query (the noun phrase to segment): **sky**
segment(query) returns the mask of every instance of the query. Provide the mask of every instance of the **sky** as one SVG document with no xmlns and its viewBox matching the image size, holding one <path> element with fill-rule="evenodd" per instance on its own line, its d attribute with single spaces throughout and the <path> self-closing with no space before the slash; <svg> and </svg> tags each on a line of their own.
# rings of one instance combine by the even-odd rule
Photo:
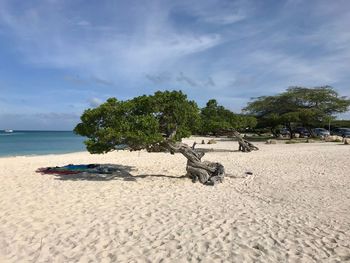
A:
<svg viewBox="0 0 350 263">
<path fill-rule="evenodd" d="M 97 106 L 111 96 L 123 100 L 160 90 L 181 90 L 203 107 L 208 100 L 214 98 L 222 105 L 238 113 L 254 97 L 277 94 L 292 86 L 312 87 L 330 85 L 343 96 L 350 96 L 350 0 L 322 0 L 241 0 L 167 0 L 129 1 L 107 0 L 96 1 L 82 0 L 0 0 L 0 129 L 71 130 L 79 121 L 79 117 L 85 109 Z M 340 115 L 340 118 L 350 118 L 350 112 Z"/>
</svg>

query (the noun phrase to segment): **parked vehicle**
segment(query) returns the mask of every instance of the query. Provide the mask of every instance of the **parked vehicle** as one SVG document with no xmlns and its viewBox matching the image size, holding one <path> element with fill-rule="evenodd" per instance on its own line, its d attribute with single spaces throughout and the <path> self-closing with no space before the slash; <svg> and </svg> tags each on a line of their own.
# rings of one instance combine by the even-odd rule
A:
<svg viewBox="0 0 350 263">
<path fill-rule="evenodd" d="M 345 138 L 346 137 L 350 137 L 350 128 L 335 128 L 331 133 L 332 135 L 336 135 L 341 136 Z"/>
<path fill-rule="evenodd" d="M 312 130 L 314 131 L 313 132 L 315 135 L 320 137 L 321 136 L 325 137 L 330 135 L 330 132 L 327 130 L 323 128 L 316 128 Z"/>
<path fill-rule="evenodd" d="M 287 128 L 283 128 L 280 130 L 280 134 L 283 136 L 289 136 L 290 134 L 289 130 Z"/>
<path fill-rule="evenodd" d="M 306 128 L 302 127 L 297 127 L 294 131 L 294 133 L 296 133 L 300 134 L 300 137 L 309 137 L 310 135 L 310 133 Z"/>
</svg>

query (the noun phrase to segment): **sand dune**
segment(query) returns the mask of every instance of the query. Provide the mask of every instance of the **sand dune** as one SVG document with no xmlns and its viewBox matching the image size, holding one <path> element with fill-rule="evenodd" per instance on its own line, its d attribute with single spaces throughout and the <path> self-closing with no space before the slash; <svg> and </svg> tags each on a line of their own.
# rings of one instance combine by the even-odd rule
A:
<svg viewBox="0 0 350 263">
<path fill-rule="evenodd" d="M 203 159 L 222 162 L 228 174 L 223 184 L 212 187 L 194 183 L 184 177 L 186 160 L 181 154 L 134 152 L 115 152 L 104 155 L 91 155 L 87 153 L 23 157 L 0 158 L 0 262 L 345 262 L 350 260 L 350 147 L 333 143 L 258 145 L 261 150 L 247 154 L 235 151 L 238 147 L 236 142 L 220 141 L 214 145 L 198 145 L 198 147 L 217 150 L 207 152 Z M 38 174 L 34 171 L 40 167 L 63 165 L 71 163 L 78 164 L 94 163 L 111 163 L 120 165 L 120 171 L 114 177 L 102 178 L 87 178 L 83 176 L 59 176 Z M 190 144 L 195 140 L 200 143 L 202 137 L 185 140 Z"/>
</svg>

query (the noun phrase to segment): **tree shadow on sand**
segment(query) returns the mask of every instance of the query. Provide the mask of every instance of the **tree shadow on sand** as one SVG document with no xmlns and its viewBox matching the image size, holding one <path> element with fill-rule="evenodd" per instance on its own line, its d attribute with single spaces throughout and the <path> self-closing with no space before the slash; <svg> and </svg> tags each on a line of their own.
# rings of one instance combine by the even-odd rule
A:
<svg viewBox="0 0 350 263">
<path fill-rule="evenodd" d="M 197 151 L 207 153 L 213 152 L 217 153 L 224 152 L 240 152 L 239 150 L 235 150 L 223 149 L 205 148 L 196 148 Z"/>
<path fill-rule="evenodd" d="M 95 164 L 93 165 L 102 167 L 102 169 L 98 170 L 90 169 L 92 170 L 87 169 L 86 171 L 72 173 L 71 171 L 65 170 L 61 167 L 54 167 L 40 168 L 35 172 L 42 174 L 55 176 L 56 180 L 84 181 L 105 181 L 118 180 L 134 182 L 140 179 L 144 179 L 148 177 L 178 179 L 189 178 L 185 176 L 179 176 L 179 177 L 167 175 L 157 174 L 152 174 L 132 175 L 131 172 L 137 170 L 135 167 L 131 166 L 111 164 Z M 103 169 L 103 167 L 109 167 L 107 169 Z"/>
<path fill-rule="evenodd" d="M 135 176 L 133 177 L 137 178 L 141 178 L 143 179 L 149 177 L 163 178 L 178 179 L 189 179 L 189 177 L 185 175 L 179 176 L 175 176 L 159 174 L 144 174 Z"/>
</svg>

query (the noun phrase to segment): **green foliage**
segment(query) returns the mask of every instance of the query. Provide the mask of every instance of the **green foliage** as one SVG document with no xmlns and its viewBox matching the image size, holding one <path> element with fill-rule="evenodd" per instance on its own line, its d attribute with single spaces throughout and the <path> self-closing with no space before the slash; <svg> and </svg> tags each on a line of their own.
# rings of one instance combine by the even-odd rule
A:
<svg viewBox="0 0 350 263">
<path fill-rule="evenodd" d="M 249 128 L 251 129 L 257 126 L 257 120 L 254 116 L 244 115 L 238 115 L 238 122 L 236 124 L 236 129 L 240 129 Z"/>
<path fill-rule="evenodd" d="M 275 96 L 265 96 L 256 98 L 254 101 L 250 102 L 244 110 L 256 116 L 259 121 L 259 126 L 265 125 L 265 127 L 275 128 L 279 125 L 285 125 L 290 128 L 293 123 L 301 125 L 305 127 L 311 127 L 318 126 L 325 122 L 335 114 L 345 112 L 347 111 L 350 105 L 350 100 L 345 97 L 340 97 L 336 91 L 331 87 L 325 86 L 323 87 L 310 88 L 298 87 L 290 87 L 284 92 Z"/>
<path fill-rule="evenodd" d="M 343 127 L 346 128 L 350 128 L 350 120 L 330 120 L 331 127 L 332 129 L 335 128 Z M 328 128 L 328 121 L 327 121 L 325 122 L 324 123 L 324 127 Z"/>
<path fill-rule="evenodd" d="M 201 133 L 204 134 L 212 133 L 216 134 L 219 130 L 230 128 L 231 119 L 234 117 L 230 111 L 226 109 L 222 106 L 219 106 L 216 100 L 212 99 L 207 102 L 206 107 L 201 110 Z"/>
<path fill-rule="evenodd" d="M 201 111 L 201 121 L 200 134 L 209 134 L 211 133 L 216 135 L 222 131 L 250 127 L 255 127 L 256 123 L 256 118 L 249 116 L 235 114 L 229 110 L 224 107 L 219 105 L 215 99 L 212 99 L 207 102 L 206 106 Z"/>
<path fill-rule="evenodd" d="M 130 100 L 124 101 L 119 101 L 115 98 L 111 98 L 97 108 L 86 110 L 81 117 L 81 122 L 73 129 L 78 134 L 89 138 L 85 143 L 89 152 L 94 153 L 105 153 L 116 149 L 118 145 L 127 145 L 130 149 L 135 150 L 145 149 L 150 150 L 164 141 L 164 137 L 168 137 L 176 130 L 174 140 L 181 140 L 181 138 L 191 135 L 192 131 L 197 129 L 199 124 L 199 110 L 195 102 L 187 100 L 187 96 L 180 91 L 166 91 L 162 92 L 158 91 L 153 95 L 136 97 Z"/>
</svg>

